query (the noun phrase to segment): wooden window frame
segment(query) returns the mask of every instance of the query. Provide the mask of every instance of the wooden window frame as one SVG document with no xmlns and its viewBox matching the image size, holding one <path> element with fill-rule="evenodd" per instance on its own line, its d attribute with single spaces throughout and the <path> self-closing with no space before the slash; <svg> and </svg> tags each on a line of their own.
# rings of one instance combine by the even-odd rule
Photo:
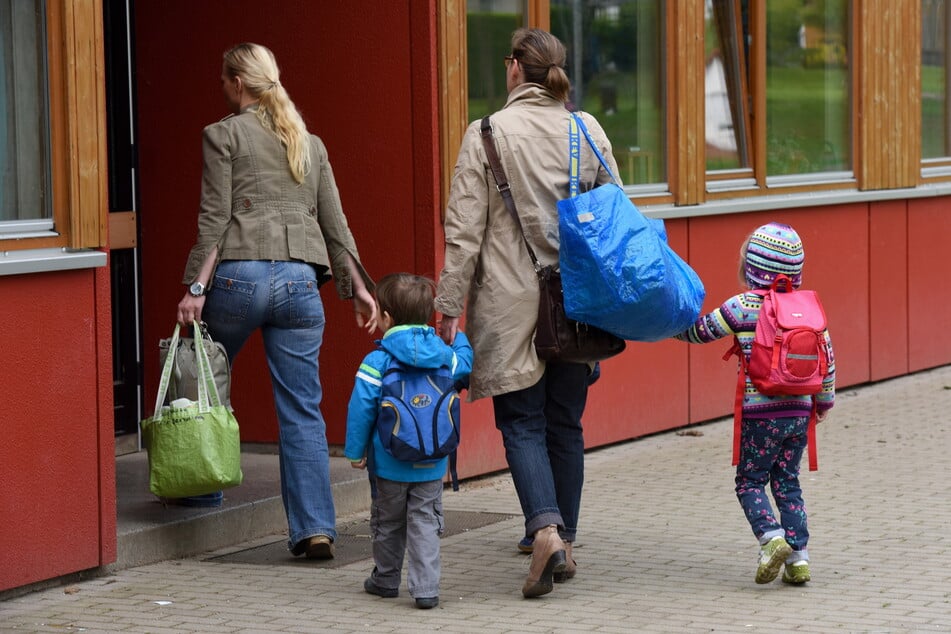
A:
<svg viewBox="0 0 951 634">
<path fill-rule="evenodd" d="M 730 190 L 707 187 L 725 178 L 718 171 L 706 172 L 704 137 L 704 0 L 679 0 L 665 2 L 665 30 L 668 50 L 679 54 L 666 56 L 668 194 L 633 195 L 639 204 L 698 205 L 708 201 L 803 194 L 840 190 L 869 191 L 917 187 L 927 181 L 921 174 L 921 0 L 851 0 L 849 67 L 851 71 L 850 119 L 852 152 L 851 179 L 830 182 L 817 178 L 815 182 L 766 182 L 766 119 L 755 113 L 765 113 L 766 0 L 750 1 L 751 30 L 762 35 L 753 38 L 750 58 L 753 150 L 752 170 L 739 170 L 736 175 L 753 182 L 747 187 Z M 461 137 L 468 122 L 466 117 L 465 0 L 440 0 L 441 117 L 444 203 Z M 550 0 L 527 0 L 529 24 L 549 29 Z M 927 178 L 928 182 L 951 179 L 950 175 Z"/>
<path fill-rule="evenodd" d="M 51 155 L 53 235 L 46 237 L 0 239 L 0 249 L 7 251 L 56 247 L 71 249 L 106 247 L 108 235 L 108 203 L 103 20 L 101 0 L 48 0 L 46 9 Z"/>
</svg>

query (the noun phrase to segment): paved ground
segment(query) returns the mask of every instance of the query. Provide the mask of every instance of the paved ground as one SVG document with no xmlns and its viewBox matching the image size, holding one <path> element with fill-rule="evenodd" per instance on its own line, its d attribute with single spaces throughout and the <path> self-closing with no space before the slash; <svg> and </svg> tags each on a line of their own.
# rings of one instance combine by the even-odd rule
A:
<svg viewBox="0 0 951 634">
<path fill-rule="evenodd" d="M 280 535 L 225 551 L 119 571 L 108 576 L 0 602 L 0 632 L 34 632 L 482 632 L 951 632 L 951 504 L 947 496 L 951 442 L 951 366 L 946 367 L 839 393 L 836 409 L 819 429 L 819 472 L 804 474 L 803 485 L 810 518 L 813 581 L 802 587 L 753 583 L 757 547 L 734 497 L 730 461 L 731 421 L 723 420 L 690 429 L 695 434 L 671 432 L 589 453 L 578 547 L 578 576 L 546 597 L 525 601 L 519 591 L 529 560 L 514 549 L 522 531 L 514 492 L 507 476 L 465 483 L 460 493 L 445 492 L 446 515 L 459 521 L 481 511 L 492 522 L 459 527 L 443 540 L 442 603 L 433 611 L 416 610 L 404 587 L 398 599 L 382 599 L 363 593 L 361 584 L 372 564 L 359 540 L 365 517 L 343 518 L 341 524 L 351 527 L 338 559 L 330 564 L 294 561 L 275 550 Z"/>
</svg>

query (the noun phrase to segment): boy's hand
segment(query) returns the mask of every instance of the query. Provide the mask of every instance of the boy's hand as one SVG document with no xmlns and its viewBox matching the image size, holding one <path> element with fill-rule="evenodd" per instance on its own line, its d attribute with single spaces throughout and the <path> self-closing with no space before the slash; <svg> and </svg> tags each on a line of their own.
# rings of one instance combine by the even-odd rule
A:
<svg viewBox="0 0 951 634">
<path fill-rule="evenodd" d="M 357 461 L 351 460 L 351 467 L 355 469 L 366 469 L 366 458 L 364 457 Z"/>
</svg>

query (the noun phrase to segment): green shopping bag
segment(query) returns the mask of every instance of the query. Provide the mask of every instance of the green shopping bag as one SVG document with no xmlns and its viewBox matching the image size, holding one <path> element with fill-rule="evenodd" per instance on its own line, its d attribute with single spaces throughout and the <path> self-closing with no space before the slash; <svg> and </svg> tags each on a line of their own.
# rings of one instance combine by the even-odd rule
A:
<svg viewBox="0 0 951 634">
<path fill-rule="evenodd" d="M 240 435 L 237 421 L 228 407 L 222 405 L 205 346 L 196 346 L 196 361 L 198 373 L 198 402 L 180 399 L 164 406 L 174 363 L 174 355 L 168 355 L 163 368 L 153 416 L 140 422 L 148 453 L 150 489 L 153 494 L 165 498 L 177 498 L 207 494 L 241 484 L 243 477 L 240 467 Z M 173 351 L 178 343 L 180 326 L 176 325 L 170 346 Z M 196 322 L 195 331 L 200 332 Z"/>
</svg>

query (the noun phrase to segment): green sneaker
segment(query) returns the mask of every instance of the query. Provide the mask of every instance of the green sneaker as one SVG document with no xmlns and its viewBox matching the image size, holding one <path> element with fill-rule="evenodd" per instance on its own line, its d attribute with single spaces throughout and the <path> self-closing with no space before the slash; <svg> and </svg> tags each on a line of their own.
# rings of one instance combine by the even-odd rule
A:
<svg viewBox="0 0 951 634">
<path fill-rule="evenodd" d="M 755 579 L 757 584 L 764 584 L 772 582 L 777 576 L 787 557 L 791 554 L 792 550 L 791 546 L 786 542 L 784 538 L 778 536 L 773 538 L 761 548 L 758 567 Z"/>
<path fill-rule="evenodd" d="M 791 584 L 803 584 L 811 580 L 808 561 L 798 561 L 791 564 L 786 564 L 783 571 L 782 581 Z"/>
</svg>

